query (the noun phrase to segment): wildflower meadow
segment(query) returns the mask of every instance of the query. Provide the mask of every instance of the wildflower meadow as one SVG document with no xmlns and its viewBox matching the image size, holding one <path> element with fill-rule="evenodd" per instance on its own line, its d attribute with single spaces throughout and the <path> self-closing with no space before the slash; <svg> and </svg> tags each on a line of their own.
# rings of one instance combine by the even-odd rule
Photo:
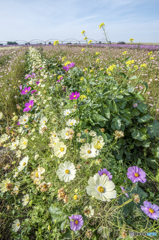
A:
<svg viewBox="0 0 159 240">
<path fill-rule="evenodd" d="M 58 40 L 51 46 L 41 47 L 22 47 L 0 50 L 0 144 L 1 148 L 0 163 L 0 204 L 0 239 L 39 240 L 66 239 L 83 240 L 148 239 L 159 239 L 159 116 L 159 100 L 158 96 L 159 82 L 159 52 L 134 49 L 119 49 L 107 47 L 103 48 L 89 48 L 91 42 L 86 35 L 86 31 L 81 31 L 87 44 L 85 48 L 81 47 L 60 46 Z M 107 35 L 104 28 L 105 24 L 101 23 L 98 28 L 103 32 L 108 43 Z M 134 232 L 134 236 L 130 236 L 130 232 Z M 131 44 L 134 39 L 130 38 Z"/>
</svg>

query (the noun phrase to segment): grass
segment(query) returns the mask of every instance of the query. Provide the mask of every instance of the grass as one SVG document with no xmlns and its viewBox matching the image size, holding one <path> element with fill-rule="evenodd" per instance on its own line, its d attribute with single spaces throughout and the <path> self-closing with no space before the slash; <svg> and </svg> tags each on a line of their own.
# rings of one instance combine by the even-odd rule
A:
<svg viewBox="0 0 159 240">
<path fill-rule="evenodd" d="M 71 236 L 67 230 L 71 223 L 66 220 L 64 229 L 59 231 L 60 225 L 56 224 L 56 219 L 59 220 L 54 211 L 54 223 L 48 213 L 48 207 L 52 206 L 62 210 L 63 216 L 77 213 L 83 216 L 85 221 L 93 233 L 96 227 L 102 236 L 106 236 L 108 239 L 116 239 L 125 231 L 128 233 L 132 226 L 134 230 L 139 232 L 143 229 L 139 222 L 143 221 L 145 231 L 152 230 L 157 231 L 157 222 L 149 219 L 144 220 L 145 215 L 140 219 L 142 213 L 134 212 L 137 220 L 137 226 L 130 225 L 123 220 L 121 209 L 117 210 L 118 204 L 115 198 L 110 202 L 106 204 L 96 199 L 90 197 L 85 191 L 89 178 L 96 173 L 102 168 L 106 167 L 113 175 L 113 180 L 119 195 L 121 194 L 120 185 L 124 182 L 127 169 L 123 166 L 111 161 L 111 155 L 106 159 L 105 154 L 101 154 L 102 163 L 96 159 L 80 160 L 79 149 L 82 143 L 71 139 L 60 139 L 67 148 L 67 155 L 64 155 L 64 159 L 59 158 L 48 145 L 55 143 L 49 141 L 51 131 L 55 131 L 54 134 L 58 134 L 66 125 L 68 118 L 63 116 L 63 111 L 67 109 L 76 109 L 73 103 L 74 99 L 71 103 L 68 94 L 64 94 L 56 84 L 58 75 L 64 74 L 61 70 L 61 64 L 67 61 L 74 62 L 76 67 L 83 70 L 83 73 L 88 82 L 90 88 L 89 81 L 98 79 L 96 83 L 101 87 L 100 78 L 107 75 L 106 70 L 112 64 L 119 65 L 122 71 L 126 74 L 124 62 L 121 63 L 120 60 L 130 56 L 134 63 L 131 67 L 138 65 L 139 67 L 135 75 L 140 75 L 139 79 L 134 79 L 130 80 L 134 73 L 129 74 L 129 83 L 142 93 L 148 106 L 148 110 L 155 119 L 159 121 L 159 99 L 158 95 L 159 83 L 159 54 L 153 51 L 151 55 L 155 60 L 149 60 L 148 51 L 142 50 L 125 49 L 91 48 L 88 53 L 86 48 L 82 53 L 81 47 L 57 46 L 46 46 L 41 48 L 35 47 L 42 55 L 42 59 L 45 61 L 46 65 L 42 63 L 38 55 L 30 53 L 30 59 L 35 59 L 35 66 L 32 65 L 34 61 L 27 60 L 28 52 L 28 47 L 18 49 L 14 52 L 10 49 L 4 49 L 1 56 L 0 75 L 0 111 L 4 116 L 1 121 L 1 134 L 8 133 L 11 137 L 11 142 L 22 135 L 28 140 L 28 144 L 27 148 L 21 148 L 21 156 L 13 155 L 9 152 L 5 155 L 1 165 L 1 180 L 5 179 L 9 177 L 15 185 L 18 181 L 22 184 L 17 195 L 8 191 L 5 195 L 1 195 L 1 211 L 2 215 L 1 224 L 2 225 L 1 234 L 1 239 L 56 239 L 64 239 L 62 233 L 72 237 L 67 239 L 77 239 L 78 235 L 72 231 Z M 28 81 L 24 78 L 28 72 L 36 72 L 37 81 L 41 79 L 41 83 L 45 85 L 44 90 L 41 86 L 36 88 L 41 91 L 41 96 L 37 96 L 36 104 L 41 113 L 36 119 L 34 114 L 27 114 L 31 120 L 24 127 L 24 134 L 18 132 L 19 127 L 13 121 L 14 115 L 19 117 L 23 115 L 24 103 L 29 102 L 25 95 L 21 96 L 19 86 L 29 86 Z M 77 176 L 74 180 L 69 183 L 61 182 L 56 174 L 60 162 L 64 162 L 64 160 L 70 161 L 76 166 Z M 45 169 L 44 180 L 53 184 L 46 192 L 40 191 L 30 178 L 30 174 L 38 168 L 39 165 Z M 143 188 L 146 192 L 150 192 L 149 200 L 154 201 L 158 193 L 158 182 L 155 175 L 156 171 L 151 170 L 146 172 L 148 180 Z M 29 162 L 27 168 L 20 172 L 17 180 L 12 177 L 19 165 L 20 159 L 29 154 Z M 23 231 L 19 231 L 17 234 L 7 230 L 8 225 L 11 228 L 13 221 L 17 218 L 21 220 L 21 227 Z M 91 205 L 95 211 L 94 217 L 90 220 L 85 216 L 82 209 L 87 205 Z M 81 139 L 91 142 L 91 138 L 85 129 L 73 127 L 75 134 L 82 133 Z M 57 191 L 64 186 L 65 194 L 69 196 L 69 202 L 64 205 L 62 196 L 57 202 Z M 49 121 L 45 124 L 49 129 L 38 130 L 38 122 L 46 116 Z M 29 203 L 26 207 L 22 205 L 22 197 L 29 192 Z M 113 77 L 119 84 L 123 82 L 123 77 L 114 71 Z M 56 86 L 54 95 L 47 90 L 51 84 Z M 148 86 L 147 92 L 143 93 L 145 86 L 139 80 L 146 82 Z M 142 63 L 147 63 L 148 68 L 139 68 Z M 72 112 L 71 118 L 78 120 L 76 113 Z M 95 230 L 93 239 L 97 236 L 99 237 L 95 239 L 102 239 Z M 109 235 L 109 229 L 115 229 L 111 238 Z M 81 239 L 87 239 L 83 232 L 81 232 Z M 53 96 L 52 100 L 46 100 L 49 96 Z M 123 51 L 127 51 L 127 55 L 122 55 Z M 95 57 L 97 51 L 102 54 Z M 45 71 L 39 69 L 42 65 Z M 91 93 L 87 92 L 88 96 L 92 97 Z M 77 194 L 77 201 L 73 198 Z M 61 238 L 57 238 L 58 234 L 61 234 Z M 101 59 L 96 63 L 96 58 Z M 54 67 L 55 62 L 59 67 Z M 118 183 L 119 174 L 121 179 Z M 41 108 L 46 105 L 45 109 Z M 1 145 L 6 146 L 3 142 Z M 39 157 L 35 158 L 38 153 Z M 64 61 L 62 57 L 66 57 Z M 140 237 L 136 239 L 144 239 Z M 47 105 L 50 105 L 50 110 Z M 97 228 L 101 226 L 100 230 Z"/>
</svg>

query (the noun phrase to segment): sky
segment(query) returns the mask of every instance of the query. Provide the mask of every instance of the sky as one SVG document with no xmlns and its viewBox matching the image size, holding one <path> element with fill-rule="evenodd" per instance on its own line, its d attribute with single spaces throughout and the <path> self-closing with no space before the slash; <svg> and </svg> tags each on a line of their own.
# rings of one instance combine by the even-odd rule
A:
<svg viewBox="0 0 159 240">
<path fill-rule="evenodd" d="M 73 42 L 75 38 L 80 41 L 84 39 L 84 36 L 80 33 L 84 30 L 88 40 L 100 40 L 105 41 L 105 38 L 103 29 L 99 29 L 99 25 L 103 22 L 105 25 L 105 31 L 109 41 L 114 42 L 123 41 L 127 43 L 131 37 L 134 39 L 134 43 L 159 43 L 159 0 L 90 0 L 25 0 L 0 0 L 0 41 L 12 41 L 21 40 L 30 41 L 36 39 L 47 41 L 48 39 L 63 41 L 65 40 Z M 43 41 L 36 40 L 32 43 Z"/>
</svg>

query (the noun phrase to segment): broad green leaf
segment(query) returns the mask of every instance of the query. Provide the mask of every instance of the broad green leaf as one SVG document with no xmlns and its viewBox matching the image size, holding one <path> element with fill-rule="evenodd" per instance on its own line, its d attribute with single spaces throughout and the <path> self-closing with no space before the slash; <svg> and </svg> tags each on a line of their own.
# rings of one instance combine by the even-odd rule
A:
<svg viewBox="0 0 159 240">
<path fill-rule="evenodd" d="M 141 110 L 139 111 L 145 113 L 147 110 L 147 105 L 141 102 L 141 103 L 138 104 L 137 109 Z"/>
<path fill-rule="evenodd" d="M 138 122 L 141 123 L 147 122 L 153 120 L 153 116 L 152 118 L 148 113 L 147 115 L 145 115 L 140 118 L 138 118 Z"/>
</svg>

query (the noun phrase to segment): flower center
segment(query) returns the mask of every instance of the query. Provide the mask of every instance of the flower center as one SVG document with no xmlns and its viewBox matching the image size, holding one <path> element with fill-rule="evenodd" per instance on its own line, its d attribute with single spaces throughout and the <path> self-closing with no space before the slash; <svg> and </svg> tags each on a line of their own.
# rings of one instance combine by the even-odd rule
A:
<svg viewBox="0 0 159 240">
<path fill-rule="evenodd" d="M 69 114 L 69 112 L 66 113 Z"/>
<path fill-rule="evenodd" d="M 27 202 L 29 199 L 26 199 Z"/>
<path fill-rule="evenodd" d="M 26 141 L 22 144 L 26 145 Z"/>
<path fill-rule="evenodd" d="M 43 187 L 44 188 L 46 189 L 47 188 L 47 184 L 44 184 Z"/>
<path fill-rule="evenodd" d="M 31 106 L 30 104 L 29 108 L 33 107 Z"/>
<path fill-rule="evenodd" d="M 56 142 L 53 144 L 56 145 Z"/>
<path fill-rule="evenodd" d="M 38 171 L 35 175 L 35 177 L 39 178 L 37 177 L 39 177 Z"/>
<path fill-rule="evenodd" d="M 149 212 L 152 213 L 154 213 L 154 210 L 151 208 L 149 208 Z"/>
<path fill-rule="evenodd" d="M 64 150 L 63 146 L 62 148 L 61 146 L 60 151 L 63 152 Z"/>
<path fill-rule="evenodd" d="M 66 175 L 67 174 L 70 172 L 67 168 L 65 171 Z"/>
<path fill-rule="evenodd" d="M 27 164 L 24 162 L 23 165 L 24 166 Z"/>
<path fill-rule="evenodd" d="M 101 175 L 105 175 L 108 176 L 106 175 L 108 174 L 104 173 Z"/>
<path fill-rule="evenodd" d="M 24 91 L 27 93 L 28 91 L 29 90 Z"/>
<path fill-rule="evenodd" d="M 99 186 L 98 189 L 99 192 L 102 193 L 104 192 L 104 188 L 101 186 Z"/>
<path fill-rule="evenodd" d="M 17 223 L 17 228 L 19 225 L 19 223 Z"/>
<path fill-rule="evenodd" d="M 97 143 L 100 143 L 100 141 L 97 141 Z"/>
<path fill-rule="evenodd" d="M 137 173 L 134 174 L 135 177 L 139 177 L 139 174 Z"/>
<path fill-rule="evenodd" d="M 55 137 L 56 137 L 56 135 L 52 135 Z"/>
<path fill-rule="evenodd" d="M 89 150 L 86 152 L 89 154 L 92 152 Z"/>
<path fill-rule="evenodd" d="M 75 220 L 75 224 L 78 224 L 78 220 Z"/>
<path fill-rule="evenodd" d="M 14 144 L 15 147 L 17 144 Z"/>
<path fill-rule="evenodd" d="M 76 95 L 72 96 L 75 97 L 76 97 Z"/>
<path fill-rule="evenodd" d="M 85 214 L 90 214 L 90 210 L 85 210 Z"/>
<path fill-rule="evenodd" d="M 26 121 L 26 119 L 23 120 Z"/>
<path fill-rule="evenodd" d="M 70 123 L 70 125 L 73 125 L 73 123 Z"/>
<path fill-rule="evenodd" d="M 67 136 L 70 134 L 66 133 Z"/>
</svg>

